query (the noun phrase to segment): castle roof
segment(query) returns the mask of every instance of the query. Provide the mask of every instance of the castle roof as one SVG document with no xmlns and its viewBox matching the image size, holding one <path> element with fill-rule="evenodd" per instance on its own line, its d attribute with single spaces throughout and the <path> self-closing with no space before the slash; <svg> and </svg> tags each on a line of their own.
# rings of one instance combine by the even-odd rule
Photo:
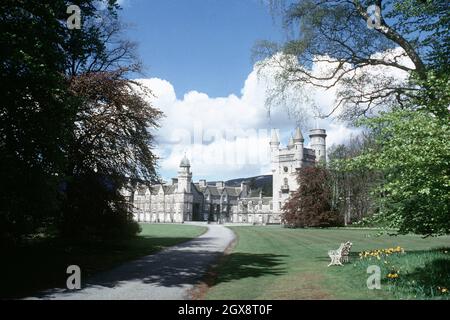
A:
<svg viewBox="0 0 450 320">
<path fill-rule="evenodd" d="M 198 191 L 203 193 L 207 187 L 208 186 L 201 186 L 200 183 L 196 182 L 194 183 L 193 184 L 197 190 Z"/>
<path fill-rule="evenodd" d="M 239 196 L 241 192 L 240 188 L 236 187 L 230 187 L 226 186 L 222 189 L 215 186 L 209 185 L 207 187 L 202 190 L 199 192 L 206 193 L 207 189 L 212 196 L 219 197 L 224 193 L 225 193 L 230 197 L 239 197 Z"/>
<path fill-rule="evenodd" d="M 292 136 L 291 136 L 289 140 L 288 147 L 289 148 L 295 147 L 294 146 L 294 140 Z"/>
<path fill-rule="evenodd" d="M 161 186 L 157 185 L 153 185 L 155 186 L 151 186 L 150 190 L 152 195 L 157 195 L 159 190 L 159 187 Z"/>
<path fill-rule="evenodd" d="M 250 194 L 249 193 L 248 198 L 259 198 L 262 193 L 262 188 L 257 188 L 255 189 L 251 189 Z"/>
<path fill-rule="evenodd" d="M 177 185 L 165 185 L 167 186 L 163 186 L 164 190 L 165 195 L 172 194 L 176 193 L 177 189 Z"/>
<path fill-rule="evenodd" d="M 280 143 L 277 131 L 274 129 L 272 129 L 271 135 L 271 139 L 270 143 L 273 144 L 280 144 Z"/>
<path fill-rule="evenodd" d="M 185 154 L 184 156 L 180 163 L 180 167 L 190 167 L 190 162 L 186 156 Z"/>
<path fill-rule="evenodd" d="M 214 196 L 220 196 L 220 194 L 221 194 L 216 186 L 207 186 L 207 188 L 203 191 L 206 192 L 208 190 L 211 195 Z"/>
<path fill-rule="evenodd" d="M 137 192 L 138 190 L 138 195 L 142 196 L 146 194 L 147 188 L 146 186 L 140 186 L 139 188 L 138 186 Z"/>
<path fill-rule="evenodd" d="M 300 142 L 304 142 L 304 138 L 302 134 L 301 130 L 298 126 L 296 129 L 295 135 L 293 140 L 294 142 L 295 143 Z"/>
<path fill-rule="evenodd" d="M 240 195 L 241 191 L 241 189 L 236 187 L 225 187 L 225 191 L 226 190 L 228 195 L 232 197 L 238 197 Z"/>
</svg>

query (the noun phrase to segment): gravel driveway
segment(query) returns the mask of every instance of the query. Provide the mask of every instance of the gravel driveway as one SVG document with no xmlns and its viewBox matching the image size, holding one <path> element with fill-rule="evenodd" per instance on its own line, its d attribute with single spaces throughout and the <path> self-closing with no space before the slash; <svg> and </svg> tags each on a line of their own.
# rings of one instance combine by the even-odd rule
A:
<svg viewBox="0 0 450 320">
<path fill-rule="evenodd" d="M 207 270 L 224 251 L 234 238 L 234 233 L 229 229 L 220 225 L 208 225 L 207 232 L 195 239 L 166 249 L 158 253 L 124 264 L 106 272 L 97 275 L 84 282 L 82 281 L 82 290 L 70 290 L 58 289 L 47 291 L 38 296 L 30 299 L 55 299 L 88 300 L 164 300 L 172 299 L 177 300 L 189 299 L 188 293 L 199 281 Z"/>
</svg>

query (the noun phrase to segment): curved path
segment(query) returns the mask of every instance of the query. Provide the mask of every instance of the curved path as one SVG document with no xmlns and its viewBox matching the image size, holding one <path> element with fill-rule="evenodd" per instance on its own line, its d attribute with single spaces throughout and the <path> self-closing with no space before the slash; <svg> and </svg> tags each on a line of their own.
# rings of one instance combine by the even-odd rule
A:
<svg viewBox="0 0 450 320">
<path fill-rule="evenodd" d="M 176 300 L 189 299 L 188 293 L 201 279 L 208 269 L 224 251 L 234 238 L 234 233 L 229 229 L 220 225 L 208 225 L 207 232 L 195 239 L 166 249 L 158 253 L 122 265 L 111 270 L 97 275 L 82 284 L 83 289 L 71 291 L 62 289 L 48 291 L 36 298 L 40 299 L 101 300 L 163 300 L 172 299 Z"/>
</svg>

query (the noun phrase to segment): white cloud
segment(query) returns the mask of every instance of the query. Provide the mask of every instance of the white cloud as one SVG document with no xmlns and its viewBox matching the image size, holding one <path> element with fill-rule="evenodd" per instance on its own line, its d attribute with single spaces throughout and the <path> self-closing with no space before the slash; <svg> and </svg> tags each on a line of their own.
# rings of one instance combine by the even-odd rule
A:
<svg viewBox="0 0 450 320">
<path fill-rule="evenodd" d="M 155 96 L 151 103 L 165 113 L 157 134 L 158 140 L 158 148 L 157 153 L 161 156 L 160 166 L 162 176 L 167 179 L 175 175 L 182 156 L 186 153 L 191 160 L 192 170 L 196 178 L 219 179 L 229 179 L 237 177 L 269 173 L 270 162 L 269 145 L 270 131 L 272 127 L 293 131 L 295 123 L 285 115 L 281 113 L 272 118 L 268 118 L 265 103 L 265 93 L 267 85 L 259 79 L 255 70 L 248 77 L 241 91 L 241 96 L 231 95 L 224 97 L 210 97 L 204 93 L 196 91 L 189 92 L 179 99 L 176 95 L 174 87 L 167 81 L 155 78 L 138 80 L 151 90 Z"/>
<path fill-rule="evenodd" d="M 327 128 L 327 146 L 330 147 L 334 145 L 345 144 L 350 137 L 350 136 L 358 134 L 359 130 L 354 128 L 350 128 L 345 125 L 346 124 L 340 123 L 336 123 L 330 122 Z"/>
<path fill-rule="evenodd" d="M 336 118 L 343 116 L 343 111 L 354 110 L 355 105 L 350 98 L 343 103 L 338 103 L 343 96 L 364 96 L 363 100 L 366 100 L 368 96 L 372 96 L 382 88 L 402 87 L 409 76 L 408 72 L 397 67 L 384 65 L 368 65 L 354 69 L 353 65 L 345 62 L 342 66 L 339 61 L 328 56 L 316 56 L 311 67 L 307 68 L 301 65 L 295 57 L 290 55 L 277 54 L 272 57 L 260 62 L 260 67 L 272 73 L 276 80 L 272 84 L 277 88 L 276 92 L 284 92 L 284 96 L 293 96 L 296 101 L 301 101 L 301 109 L 287 105 L 294 112 L 302 111 L 307 113 L 302 116 L 320 115 L 331 115 Z M 414 65 L 402 48 L 395 48 L 371 56 L 371 58 L 394 62 L 413 70 Z M 305 76 L 302 72 L 286 77 L 285 69 L 302 70 L 306 73 L 312 75 L 313 78 Z M 296 79 L 307 79 L 312 82 L 308 84 Z M 286 86 L 286 79 L 295 79 Z M 357 109 L 364 109 L 367 105 L 361 104 Z M 280 99 L 274 99 L 277 104 Z M 386 104 L 386 97 L 382 102 Z M 325 86 L 332 87 L 326 90 Z"/>
<path fill-rule="evenodd" d="M 282 140 L 286 143 L 295 126 L 296 121 L 289 118 L 283 107 L 272 111 L 269 118 L 265 102 L 268 90 L 274 83 L 274 70 L 269 69 L 262 75 L 257 73 L 256 66 L 246 80 L 239 96 L 233 94 L 226 97 L 210 97 L 204 93 L 196 91 L 189 92 L 181 98 L 177 98 L 175 89 L 171 83 L 165 80 L 155 78 L 138 80 L 152 90 L 155 96 L 151 103 L 162 110 L 165 116 L 157 133 L 158 139 L 158 154 L 161 158 L 160 164 L 161 174 L 165 179 L 175 176 L 181 159 L 185 152 L 191 160 L 192 169 L 195 179 L 205 178 L 209 180 L 236 178 L 269 173 L 270 167 L 269 144 L 270 128 L 279 128 Z M 300 103 L 308 114 L 307 102 L 326 110 L 331 108 L 336 99 L 336 89 L 325 90 L 309 87 L 292 98 L 288 103 Z M 328 146 L 345 142 L 350 136 L 358 131 L 332 119 L 320 120 L 318 125 L 327 130 L 328 135 L 327 142 Z M 330 67 L 318 62 L 313 68 L 318 72 L 325 72 Z M 301 128 L 306 139 L 309 128 L 315 126 L 314 119 Z M 385 74 L 386 70 L 376 67 L 371 71 L 377 76 Z M 394 77 L 402 78 L 403 75 L 393 74 Z"/>
</svg>

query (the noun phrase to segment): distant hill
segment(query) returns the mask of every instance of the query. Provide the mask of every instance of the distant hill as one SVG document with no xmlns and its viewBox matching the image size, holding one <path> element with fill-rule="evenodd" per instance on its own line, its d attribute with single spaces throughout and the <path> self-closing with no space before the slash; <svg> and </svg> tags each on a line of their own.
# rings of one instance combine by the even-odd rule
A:
<svg viewBox="0 0 450 320">
<path fill-rule="evenodd" d="M 252 195 L 259 194 L 259 190 L 263 190 L 263 195 L 268 197 L 272 196 L 272 189 L 273 179 L 272 175 L 263 175 L 259 176 L 245 178 L 240 178 L 229 180 L 225 182 L 226 186 L 235 187 L 239 187 L 243 181 L 248 182 L 251 190 L 252 190 Z"/>
<path fill-rule="evenodd" d="M 225 180 L 225 185 L 231 187 L 240 187 L 242 182 L 245 181 L 248 183 L 251 190 L 251 196 L 257 197 L 261 189 L 263 193 L 263 196 L 268 197 L 272 197 L 272 193 L 273 179 L 272 175 L 261 175 L 259 176 L 250 177 L 244 178 L 238 178 L 226 181 Z M 216 185 L 216 181 L 208 181 L 207 184 L 212 186 Z"/>
</svg>

